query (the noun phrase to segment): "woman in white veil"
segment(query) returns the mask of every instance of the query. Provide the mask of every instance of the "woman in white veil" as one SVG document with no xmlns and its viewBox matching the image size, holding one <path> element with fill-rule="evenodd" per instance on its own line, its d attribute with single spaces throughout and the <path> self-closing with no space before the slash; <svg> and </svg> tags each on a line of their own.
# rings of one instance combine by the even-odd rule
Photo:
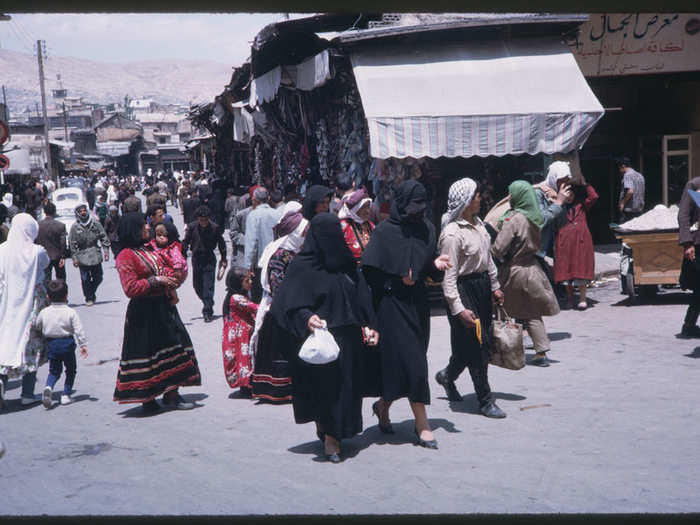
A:
<svg viewBox="0 0 700 525">
<path fill-rule="evenodd" d="M 40 335 L 32 329 L 32 325 L 39 312 L 46 304 L 46 292 L 43 284 L 44 270 L 49 265 L 49 257 L 44 248 L 33 243 L 38 233 L 38 224 L 32 216 L 26 213 L 18 213 L 12 220 L 7 241 L 0 246 L 0 335 L 0 409 L 4 403 L 4 392 L 8 379 L 22 377 L 22 405 L 35 404 L 34 391 L 37 368 L 46 361 L 46 355 L 43 351 L 43 341 Z"/>
</svg>

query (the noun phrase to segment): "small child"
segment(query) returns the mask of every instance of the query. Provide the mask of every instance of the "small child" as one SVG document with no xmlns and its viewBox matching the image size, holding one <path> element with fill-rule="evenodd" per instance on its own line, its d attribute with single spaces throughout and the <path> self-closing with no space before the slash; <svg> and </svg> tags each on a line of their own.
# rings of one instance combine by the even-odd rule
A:
<svg viewBox="0 0 700 525">
<path fill-rule="evenodd" d="M 60 405 L 67 405 L 72 402 L 71 395 L 77 368 L 75 352 L 77 340 L 82 358 L 87 358 L 88 353 L 86 337 L 78 314 L 67 305 L 68 288 L 64 280 L 51 280 L 47 285 L 48 298 L 51 304 L 40 312 L 35 321 L 34 326 L 43 336 L 47 342 L 49 363 L 49 373 L 44 391 L 42 395 L 42 402 L 45 408 L 51 408 L 53 389 L 60 376 L 64 365 L 66 375 L 63 393 L 60 399 Z"/>
<path fill-rule="evenodd" d="M 249 344 L 255 322 L 258 305 L 247 298 L 252 286 L 252 279 L 249 270 L 234 267 L 229 270 L 226 279 L 227 293 L 223 306 L 223 331 L 222 348 L 225 376 L 230 388 L 240 388 L 241 397 L 251 398 L 250 378 L 253 371 L 253 355 Z"/>
<path fill-rule="evenodd" d="M 170 222 L 166 221 L 155 226 L 155 238 L 151 241 L 151 245 L 155 251 L 159 254 L 170 275 L 174 277 L 181 283 L 186 279 L 188 269 L 186 260 L 182 254 L 182 248 L 176 227 Z M 177 304 L 179 300 L 175 289 L 169 289 L 167 295 L 172 305 Z"/>
</svg>

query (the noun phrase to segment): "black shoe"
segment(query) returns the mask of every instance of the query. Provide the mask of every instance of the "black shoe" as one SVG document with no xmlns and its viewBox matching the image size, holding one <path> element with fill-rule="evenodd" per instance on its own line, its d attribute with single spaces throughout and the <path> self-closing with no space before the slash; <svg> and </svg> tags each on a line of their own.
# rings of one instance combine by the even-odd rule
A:
<svg viewBox="0 0 700 525">
<path fill-rule="evenodd" d="M 458 402 L 463 400 L 462 397 L 458 391 L 454 382 L 449 380 L 447 374 L 446 370 L 443 369 L 436 374 L 435 378 L 438 384 L 442 385 L 444 387 L 448 400 L 454 402 Z"/>
<path fill-rule="evenodd" d="M 545 356 L 540 356 L 542 357 L 537 357 L 533 358 L 530 362 L 531 365 L 542 367 L 549 367 L 550 365 L 549 359 Z"/>
<path fill-rule="evenodd" d="M 417 430 L 418 429 L 414 429 L 414 432 L 418 439 L 417 444 L 418 445 L 425 448 L 437 450 L 438 448 L 438 444 L 436 439 L 430 440 L 425 440 L 421 438 L 420 439 L 420 435 Z"/>
<path fill-rule="evenodd" d="M 480 410 L 483 415 L 490 418 L 505 418 L 506 414 L 492 401 L 488 401 L 488 402 L 481 406 Z"/>
<path fill-rule="evenodd" d="M 691 338 L 700 338 L 700 328 L 696 325 L 688 325 L 684 324 L 682 327 L 681 334 L 682 337 Z"/>
<path fill-rule="evenodd" d="M 332 463 L 336 463 L 336 464 L 341 462 L 341 459 L 338 453 L 334 453 L 330 454 L 326 453 L 325 456 L 326 460 Z"/>
<path fill-rule="evenodd" d="M 143 413 L 146 415 L 150 415 L 160 411 L 161 407 L 157 401 L 156 400 L 152 400 L 142 404 Z"/>
<path fill-rule="evenodd" d="M 382 424 L 378 411 L 378 401 L 375 401 L 372 406 L 372 410 L 374 415 L 378 418 L 378 424 L 379 428 L 383 433 L 388 434 L 395 434 L 392 424 L 390 423 Z"/>
<path fill-rule="evenodd" d="M 251 388 L 247 387 L 240 387 L 239 392 L 240 397 L 243 398 L 248 399 L 252 399 L 252 392 Z"/>
<path fill-rule="evenodd" d="M 204 321 L 205 323 L 209 323 L 213 321 L 214 320 L 213 315 L 209 314 L 204 314 L 203 317 L 204 317 Z"/>
</svg>

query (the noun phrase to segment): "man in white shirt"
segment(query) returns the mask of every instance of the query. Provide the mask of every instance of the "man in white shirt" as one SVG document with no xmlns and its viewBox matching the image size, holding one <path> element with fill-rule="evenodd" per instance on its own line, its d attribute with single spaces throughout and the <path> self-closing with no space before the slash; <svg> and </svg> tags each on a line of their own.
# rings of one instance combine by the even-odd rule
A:
<svg viewBox="0 0 700 525">
<path fill-rule="evenodd" d="M 259 302 L 262 297 L 262 288 L 260 284 L 260 275 L 261 269 L 257 267 L 257 263 L 265 247 L 274 240 L 273 228 L 279 220 L 279 211 L 273 208 L 268 204 L 269 198 L 269 192 L 263 187 L 257 187 L 253 193 L 253 207 L 246 219 L 244 248 L 244 267 L 252 270 L 255 274 L 251 295 L 254 302 Z"/>
<path fill-rule="evenodd" d="M 616 160 L 618 169 L 622 177 L 622 181 L 618 207 L 620 215 L 620 223 L 625 222 L 641 215 L 644 209 L 645 201 L 645 180 L 642 174 L 632 169 L 629 157 L 621 157 Z"/>
</svg>

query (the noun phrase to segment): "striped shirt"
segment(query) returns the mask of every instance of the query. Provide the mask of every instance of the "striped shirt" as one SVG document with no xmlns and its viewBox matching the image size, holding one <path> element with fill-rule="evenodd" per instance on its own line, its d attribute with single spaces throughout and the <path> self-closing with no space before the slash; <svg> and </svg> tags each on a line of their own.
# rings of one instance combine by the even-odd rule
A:
<svg viewBox="0 0 700 525">
<path fill-rule="evenodd" d="M 645 180 L 642 174 L 630 168 L 628 168 L 623 176 L 622 183 L 622 187 L 620 195 L 620 200 L 621 202 L 629 188 L 633 191 L 631 199 L 627 201 L 624 207 L 624 212 L 641 212 L 644 208 Z"/>
</svg>

